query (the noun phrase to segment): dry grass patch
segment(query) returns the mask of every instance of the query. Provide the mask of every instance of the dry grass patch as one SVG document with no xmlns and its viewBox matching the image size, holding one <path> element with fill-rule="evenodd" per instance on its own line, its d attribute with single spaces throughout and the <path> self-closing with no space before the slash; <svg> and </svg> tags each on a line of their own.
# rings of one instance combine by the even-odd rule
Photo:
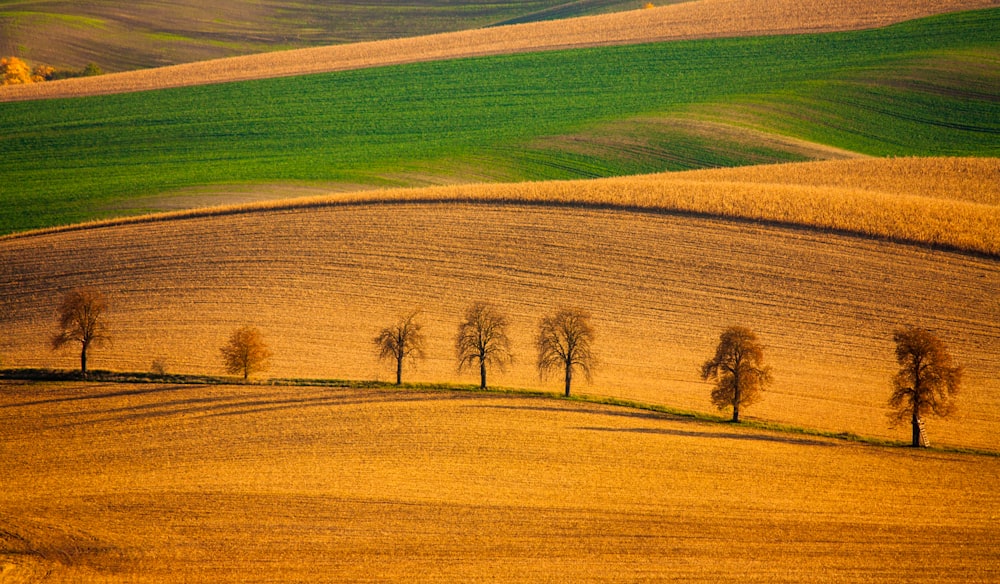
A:
<svg viewBox="0 0 1000 584">
<path fill-rule="evenodd" d="M 997 0 L 894 0 L 883 2 L 850 1 L 832 2 L 781 0 L 764 4 L 750 0 L 699 0 L 661 7 L 612 14 L 401 39 L 287 51 L 198 62 L 155 69 L 56 82 L 0 88 L 0 101 L 26 100 L 117 93 L 253 79 L 300 75 L 433 60 L 617 44 L 629 44 L 669 40 L 840 31 L 878 27 L 934 14 L 999 6 Z"/>
<path fill-rule="evenodd" d="M 338 390 L 313 388 L 4 384 L 0 386 L 0 446 L 5 466 L 4 490 L 0 491 L 0 552 L 7 577 L 30 576 L 27 571 L 44 565 L 50 582 L 365 581 L 616 581 L 651 580 L 808 582 L 989 581 L 998 577 L 996 520 L 1000 517 L 1000 462 L 992 458 L 875 448 L 685 421 L 618 408 L 515 396 Z"/>
<path fill-rule="evenodd" d="M 693 171 L 676 176 L 698 181 L 741 182 L 820 187 L 832 187 L 897 195 L 951 199 L 1000 207 L 1000 158 L 907 158 L 874 158 L 833 162 L 791 164 Z"/>
</svg>

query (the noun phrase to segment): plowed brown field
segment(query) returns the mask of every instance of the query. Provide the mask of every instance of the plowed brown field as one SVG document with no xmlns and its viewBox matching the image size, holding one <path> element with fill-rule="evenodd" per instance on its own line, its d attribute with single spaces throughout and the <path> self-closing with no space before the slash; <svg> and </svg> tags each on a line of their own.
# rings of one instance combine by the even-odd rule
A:
<svg viewBox="0 0 1000 584">
<path fill-rule="evenodd" d="M 226 387 L 1 383 L 0 388 L 0 455 L 3 461 L 3 487 L 0 491 L 0 580 L 20 582 L 470 582 L 688 581 L 693 582 L 991 582 L 1000 578 L 996 547 L 1000 540 L 1000 460 L 987 457 L 888 449 L 687 421 L 632 410 L 519 396 L 367 391 L 286 387 Z"/>
<path fill-rule="evenodd" d="M 577 385 L 577 391 L 627 397 L 710 412 L 709 387 L 697 379 L 698 365 L 709 357 L 720 329 L 734 322 L 755 328 L 766 342 L 777 383 L 749 415 L 836 431 L 905 438 L 907 429 L 888 430 L 884 407 L 894 363 L 891 331 L 908 322 L 937 330 L 967 371 L 959 418 L 930 422 L 928 432 L 937 443 L 996 448 L 1000 406 L 1000 261 L 990 257 L 952 253 L 816 230 L 674 214 L 657 209 L 589 203 L 524 201 L 513 196 L 508 200 L 423 199 L 298 206 L 132 223 L 10 238 L 0 242 L 0 308 L 5 330 L 0 352 L 8 366 L 75 367 L 75 355 L 48 350 L 60 295 L 74 286 L 93 285 L 110 293 L 114 308 L 109 317 L 115 345 L 93 354 L 92 367 L 147 371 L 154 359 L 165 359 L 169 372 L 221 373 L 218 349 L 234 327 L 250 322 L 262 328 L 276 353 L 271 375 L 283 377 L 390 378 L 389 366 L 377 363 L 371 342 L 377 330 L 401 314 L 420 307 L 429 339 L 428 359 L 405 375 L 410 380 L 473 382 L 473 376 L 456 375 L 451 343 L 461 312 L 473 300 L 492 299 L 510 312 L 518 362 L 509 372 L 492 376 L 493 384 L 542 387 L 534 372 L 531 337 L 541 315 L 561 305 L 577 305 L 593 313 L 601 364 L 593 386 Z"/>
<path fill-rule="evenodd" d="M 294 50 L 214 60 L 155 69 L 45 83 L 0 87 L 0 101 L 23 100 L 105 94 L 344 70 L 387 65 L 485 55 L 686 39 L 840 31 L 877 27 L 934 14 L 998 6 L 998 0 L 892 0 L 877 2 L 860 0 L 826 1 L 777 0 L 765 3 L 749 0 L 700 0 L 657 8 L 573 19 L 524 24 L 403 39 Z"/>
</svg>

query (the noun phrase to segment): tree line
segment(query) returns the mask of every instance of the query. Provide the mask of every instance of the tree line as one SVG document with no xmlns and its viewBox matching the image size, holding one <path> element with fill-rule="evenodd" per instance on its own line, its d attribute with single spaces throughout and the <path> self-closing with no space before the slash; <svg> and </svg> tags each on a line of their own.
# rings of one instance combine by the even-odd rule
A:
<svg viewBox="0 0 1000 584">
<path fill-rule="evenodd" d="M 894 331 L 895 355 L 899 368 L 891 380 L 892 391 L 888 403 L 892 423 L 910 422 L 912 432 L 911 446 L 927 446 L 922 421 L 928 416 L 946 417 L 953 413 L 963 371 L 961 366 L 955 365 L 944 343 L 929 330 L 907 325 Z M 710 401 L 721 410 L 732 409 L 732 422 L 739 423 L 741 409 L 754 404 L 773 379 L 771 367 L 765 364 L 765 347 L 753 331 L 735 324 L 721 332 L 714 356 L 700 367 L 701 379 L 714 382 Z M 565 396 L 569 398 L 574 372 L 581 372 L 589 382 L 597 362 L 593 347 L 595 332 L 590 323 L 590 315 L 579 309 L 563 308 L 540 319 L 535 337 L 536 367 L 542 379 L 555 372 L 562 374 Z M 508 318 L 498 306 L 487 302 L 475 302 L 467 308 L 458 327 L 454 345 L 458 371 L 478 369 L 481 389 L 486 389 L 488 370 L 503 370 L 514 361 Z M 103 294 L 89 287 L 68 292 L 58 308 L 58 332 L 50 339 L 54 351 L 70 344 L 79 344 L 81 373 L 86 379 L 88 351 L 111 340 L 104 319 L 109 305 Z M 418 312 L 412 312 L 380 330 L 372 340 L 378 359 L 394 362 L 397 386 L 402 384 L 404 364 L 425 358 L 425 340 Z M 237 328 L 219 350 L 223 366 L 229 374 L 242 375 L 244 380 L 268 369 L 272 355 L 259 329 L 248 325 Z"/>
</svg>

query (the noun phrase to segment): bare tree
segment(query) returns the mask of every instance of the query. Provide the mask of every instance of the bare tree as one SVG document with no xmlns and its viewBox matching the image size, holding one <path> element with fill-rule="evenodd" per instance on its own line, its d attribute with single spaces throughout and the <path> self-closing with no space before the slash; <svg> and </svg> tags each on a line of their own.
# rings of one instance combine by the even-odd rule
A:
<svg viewBox="0 0 1000 584">
<path fill-rule="evenodd" d="M 754 333 L 748 328 L 739 326 L 730 326 L 720 336 L 720 340 L 714 357 L 703 364 L 701 371 L 702 380 L 716 380 L 716 385 L 711 394 L 712 401 L 720 410 L 732 406 L 733 413 L 732 422 L 739 422 L 740 407 L 754 404 L 759 398 L 762 391 L 772 380 L 771 369 L 763 363 L 764 348 Z"/>
<path fill-rule="evenodd" d="M 394 324 L 381 330 L 373 341 L 378 349 L 380 361 L 392 357 L 396 364 L 396 385 L 401 385 L 403 363 L 408 357 L 412 360 L 424 358 L 424 347 L 425 337 L 421 331 L 422 325 L 414 321 L 419 312 L 414 312 L 409 315 L 400 319 Z"/>
<path fill-rule="evenodd" d="M 574 369 L 580 369 L 589 382 L 592 378 L 592 369 L 597 364 L 592 348 L 595 333 L 589 323 L 589 315 L 577 309 L 561 309 L 556 314 L 544 317 L 540 323 L 536 344 L 538 352 L 537 364 L 540 376 L 544 378 L 550 370 L 559 370 L 564 372 L 565 396 L 570 396 L 572 378 Z"/>
<path fill-rule="evenodd" d="M 495 366 L 504 372 L 506 365 L 513 362 L 510 339 L 507 334 L 508 318 L 494 305 L 483 302 L 476 302 L 466 310 L 464 320 L 460 323 L 455 345 L 459 372 L 468 366 L 478 365 L 480 370 L 481 388 L 487 388 L 487 366 Z"/>
<path fill-rule="evenodd" d="M 893 392 L 888 402 L 893 411 L 890 416 L 894 423 L 910 420 L 912 432 L 912 447 L 918 447 L 927 442 L 923 434 L 922 417 L 931 414 L 944 418 L 954 412 L 954 398 L 958 393 L 962 375 L 962 367 L 953 365 L 952 359 L 945 346 L 934 334 L 925 329 L 913 327 L 905 327 L 894 331 L 893 339 L 896 344 L 896 359 L 901 368 L 892 378 Z"/>
<path fill-rule="evenodd" d="M 239 328 L 233 332 L 228 341 L 220 350 L 223 358 L 226 371 L 231 374 L 242 374 L 245 382 L 254 373 L 266 371 L 269 367 L 269 360 L 273 355 L 266 345 L 260 332 L 256 327 L 246 325 Z"/>
<path fill-rule="evenodd" d="M 52 337 L 51 343 L 53 350 L 57 350 L 69 343 L 78 342 L 81 346 L 81 373 L 86 377 L 88 351 L 93 347 L 101 346 L 109 341 L 104 320 L 104 316 L 108 308 L 107 300 L 101 292 L 92 288 L 74 289 L 66 294 L 59 308 L 59 332 Z"/>
</svg>

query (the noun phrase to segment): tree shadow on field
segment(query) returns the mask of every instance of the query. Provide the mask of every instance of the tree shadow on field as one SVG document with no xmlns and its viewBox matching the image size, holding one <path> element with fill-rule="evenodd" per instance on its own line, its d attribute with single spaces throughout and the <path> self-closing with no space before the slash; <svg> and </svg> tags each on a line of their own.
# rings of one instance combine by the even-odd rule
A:
<svg viewBox="0 0 1000 584">
<path fill-rule="evenodd" d="M 575 430 L 616 433 L 631 433 L 665 435 L 698 438 L 715 438 L 750 441 L 761 441 L 810 446 L 835 446 L 835 444 L 827 441 L 805 438 L 797 438 L 766 434 L 757 434 L 749 433 L 745 434 L 728 432 L 708 432 L 655 428 L 623 428 L 601 427 L 574 427 Z"/>
<path fill-rule="evenodd" d="M 116 383 L 88 384 L 86 392 L 79 395 L 66 395 L 29 401 L 0 404 L 0 409 L 46 405 L 50 405 L 80 401 L 108 399 L 181 391 L 189 388 L 174 386 L 155 386 L 139 389 L 120 390 L 121 385 Z M 110 389 L 112 388 L 118 389 L 118 391 L 108 391 L 104 393 L 92 393 L 93 390 Z"/>
<path fill-rule="evenodd" d="M 236 404 L 228 411 L 217 411 L 203 414 L 207 417 L 217 417 L 243 415 L 309 407 L 345 406 L 370 404 L 375 403 L 392 403 L 397 404 L 409 402 L 420 402 L 427 401 L 427 396 L 394 396 L 374 394 L 370 396 L 328 396 L 312 398 L 289 399 L 249 402 L 242 404 Z"/>
<path fill-rule="evenodd" d="M 272 394 L 252 394 L 193 396 L 182 399 L 138 404 L 92 411 L 74 412 L 87 418 L 60 425 L 60 427 L 73 427 L 94 425 L 104 423 L 134 422 L 166 417 L 194 417 L 203 418 L 252 415 L 287 410 L 304 410 L 308 408 L 323 408 L 380 403 L 401 403 L 428 400 L 427 395 L 396 395 L 379 393 L 365 394 L 348 393 L 306 396 L 302 397 L 276 397 Z"/>
<path fill-rule="evenodd" d="M 528 406 L 502 405 L 478 405 L 469 407 L 514 410 L 520 410 L 561 413 L 579 413 L 603 416 L 623 417 L 635 419 L 684 421 L 694 423 L 713 423 L 701 420 L 696 420 L 663 412 L 635 411 L 615 411 L 592 408 L 568 406 L 564 407 L 536 405 Z"/>
<path fill-rule="evenodd" d="M 718 438 L 749 441 L 760 441 L 813 446 L 836 446 L 835 443 L 818 439 L 804 438 L 763 433 L 763 431 L 750 429 L 745 433 L 721 431 L 717 432 L 660 428 L 624 428 L 589 426 L 578 426 L 571 429 L 598 432 L 655 434 L 699 438 Z M 598 416 L 619 417 L 640 420 L 671 421 L 706 427 L 719 427 L 729 423 L 694 419 L 688 417 L 658 412 L 624 411 L 601 410 L 581 407 L 491 405 L 470 406 L 471 407 L 513 410 L 524 410 L 559 413 L 577 413 Z"/>
</svg>

